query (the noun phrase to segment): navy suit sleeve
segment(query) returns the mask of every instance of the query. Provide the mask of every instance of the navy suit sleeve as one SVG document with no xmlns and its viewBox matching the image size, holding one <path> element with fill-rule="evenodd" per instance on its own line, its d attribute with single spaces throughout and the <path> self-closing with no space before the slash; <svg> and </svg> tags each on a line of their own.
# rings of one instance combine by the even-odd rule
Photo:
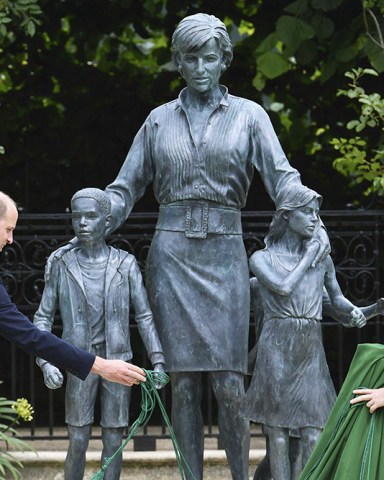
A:
<svg viewBox="0 0 384 480">
<path fill-rule="evenodd" d="M 2 281 L 0 279 L 0 334 L 7 339 L 22 349 L 31 354 L 42 358 L 56 366 L 67 371 L 83 380 L 87 377 L 95 360 L 95 355 L 84 351 L 68 343 L 49 332 L 40 330 L 25 316 L 18 310 L 16 306 L 11 300 Z"/>
</svg>

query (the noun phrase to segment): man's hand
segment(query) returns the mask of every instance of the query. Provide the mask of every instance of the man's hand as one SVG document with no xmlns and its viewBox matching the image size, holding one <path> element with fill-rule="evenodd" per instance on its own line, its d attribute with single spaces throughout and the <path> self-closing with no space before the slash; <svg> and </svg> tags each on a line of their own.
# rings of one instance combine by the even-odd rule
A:
<svg viewBox="0 0 384 480">
<path fill-rule="evenodd" d="M 330 254 L 331 250 L 329 239 L 329 238 L 326 231 L 324 227 L 320 227 L 315 234 L 313 238 L 319 243 L 319 249 L 316 255 L 312 264 L 312 267 L 314 267 L 320 262 L 323 260 Z"/>
<path fill-rule="evenodd" d="M 371 414 L 375 412 L 379 408 L 384 406 L 384 388 L 377 389 L 360 389 L 352 391 L 355 395 L 359 395 L 350 401 L 351 404 L 355 404 L 361 402 L 367 402 L 366 405 L 369 409 Z"/>
<path fill-rule="evenodd" d="M 91 370 L 91 371 L 112 382 L 119 383 L 127 386 L 131 386 L 135 384 L 139 384 L 145 380 L 145 372 L 139 367 L 121 360 L 108 360 L 97 356 Z"/>
<path fill-rule="evenodd" d="M 61 387 L 63 383 L 64 378 L 59 369 L 56 367 L 47 362 L 43 364 L 42 369 L 44 377 L 44 382 L 47 387 L 51 389 L 57 389 Z"/>
</svg>

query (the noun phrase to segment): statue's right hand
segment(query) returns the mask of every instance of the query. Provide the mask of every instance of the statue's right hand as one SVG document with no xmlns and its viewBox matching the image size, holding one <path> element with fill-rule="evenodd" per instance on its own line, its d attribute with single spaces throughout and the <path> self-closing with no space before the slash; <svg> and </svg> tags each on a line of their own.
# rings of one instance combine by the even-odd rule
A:
<svg viewBox="0 0 384 480">
<path fill-rule="evenodd" d="M 303 244 L 305 254 L 311 257 L 311 258 L 315 258 L 316 255 L 320 247 L 320 246 L 319 242 L 314 238 L 310 238 L 312 239 L 305 240 Z"/>
<path fill-rule="evenodd" d="M 45 363 L 42 367 L 42 369 L 44 377 L 44 382 L 47 387 L 51 389 L 57 389 L 61 387 L 63 383 L 64 378 L 62 374 L 58 368 L 54 366 L 49 363 Z"/>
<path fill-rule="evenodd" d="M 72 241 L 67 244 L 60 247 L 51 253 L 47 260 L 45 270 L 45 281 L 46 279 L 46 282 L 50 275 L 52 270 L 53 264 L 56 260 L 58 260 L 68 251 L 74 248 L 76 246 L 75 245 Z"/>
<path fill-rule="evenodd" d="M 352 326 L 356 326 L 357 328 L 361 328 L 365 326 L 366 324 L 366 318 L 360 308 L 356 307 L 354 307 L 351 313 L 351 318 L 350 323 Z"/>
</svg>

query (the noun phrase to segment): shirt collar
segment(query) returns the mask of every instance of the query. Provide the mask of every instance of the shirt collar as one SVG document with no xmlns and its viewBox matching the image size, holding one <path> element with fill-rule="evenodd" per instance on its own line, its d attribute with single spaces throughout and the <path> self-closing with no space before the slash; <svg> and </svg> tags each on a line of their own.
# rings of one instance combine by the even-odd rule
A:
<svg viewBox="0 0 384 480">
<path fill-rule="evenodd" d="M 228 97 L 229 97 L 228 89 L 225 85 L 220 85 L 220 89 L 223 95 L 219 105 L 222 106 L 228 107 L 229 105 Z M 180 108 L 184 109 L 184 100 L 186 93 L 187 87 L 186 87 L 181 90 L 176 102 L 175 109 Z"/>
</svg>

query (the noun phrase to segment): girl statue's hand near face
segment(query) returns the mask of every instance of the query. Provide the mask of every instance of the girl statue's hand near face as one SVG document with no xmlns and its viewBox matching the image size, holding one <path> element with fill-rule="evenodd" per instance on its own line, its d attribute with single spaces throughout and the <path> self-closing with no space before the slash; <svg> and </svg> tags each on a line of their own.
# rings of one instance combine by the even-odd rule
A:
<svg viewBox="0 0 384 480">
<path fill-rule="evenodd" d="M 317 240 L 319 243 L 319 249 L 315 257 L 312 267 L 314 267 L 320 262 L 324 260 L 330 254 L 331 250 L 331 248 L 329 238 L 327 233 L 325 229 L 321 225 L 315 233 L 313 238 Z"/>
<path fill-rule="evenodd" d="M 315 238 L 312 238 L 304 240 L 303 244 L 304 256 L 313 260 L 315 259 L 320 248 L 320 244 L 318 240 Z M 315 266 L 312 261 L 312 267 L 314 267 Z"/>
</svg>

